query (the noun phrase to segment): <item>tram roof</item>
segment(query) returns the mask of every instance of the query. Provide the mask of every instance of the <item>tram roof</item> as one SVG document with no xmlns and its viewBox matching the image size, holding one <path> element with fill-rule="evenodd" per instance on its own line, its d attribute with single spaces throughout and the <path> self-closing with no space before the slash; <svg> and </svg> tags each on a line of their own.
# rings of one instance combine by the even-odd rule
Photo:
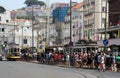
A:
<svg viewBox="0 0 120 78">
<path fill-rule="evenodd" d="M 55 48 L 60 47 L 64 47 L 64 45 L 56 45 L 52 46 L 49 46 L 45 48 Z"/>
<path fill-rule="evenodd" d="M 97 48 L 99 46 L 93 45 L 85 45 L 87 46 L 83 45 L 85 46 L 73 46 L 73 48 Z"/>
</svg>

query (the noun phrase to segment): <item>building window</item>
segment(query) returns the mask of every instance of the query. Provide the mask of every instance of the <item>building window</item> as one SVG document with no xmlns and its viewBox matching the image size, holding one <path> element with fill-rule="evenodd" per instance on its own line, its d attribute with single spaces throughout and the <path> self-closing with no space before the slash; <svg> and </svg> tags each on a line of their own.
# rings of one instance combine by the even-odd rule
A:
<svg viewBox="0 0 120 78">
<path fill-rule="evenodd" d="M 10 22 L 8 21 L 10 20 L 6 20 L 6 23 Z"/>
<path fill-rule="evenodd" d="M 0 28 L 0 32 L 5 32 L 5 28 Z"/>
<path fill-rule="evenodd" d="M 27 39 L 25 39 L 23 40 L 24 44 L 27 44 Z"/>
<path fill-rule="evenodd" d="M 2 28 L 2 32 L 4 32 L 4 28 Z"/>
<path fill-rule="evenodd" d="M 73 28 L 75 28 L 75 25 L 73 25 Z"/>
<path fill-rule="evenodd" d="M 106 10 L 106 8 L 104 7 L 102 7 L 102 12 L 105 12 Z"/>
<path fill-rule="evenodd" d="M 102 23 L 105 23 L 105 18 L 102 18 Z"/>
</svg>

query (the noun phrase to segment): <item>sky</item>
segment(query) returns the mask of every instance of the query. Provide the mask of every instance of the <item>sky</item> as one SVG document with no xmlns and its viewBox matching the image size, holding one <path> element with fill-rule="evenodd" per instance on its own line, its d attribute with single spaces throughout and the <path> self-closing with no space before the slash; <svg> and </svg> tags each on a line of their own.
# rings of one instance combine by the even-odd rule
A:
<svg viewBox="0 0 120 78">
<path fill-rule="evenodd" d="M 18 9 L 26 6 L 25 3 L 24 5 L 25 0 L 0 0 L 0 6 L 3 6 L 5 9 L 10 10 Z M 70 1 L 71 0 L 49 0 L 49 2 L 50 4 L 56 2 L 64 2 L 69 3 Z M 72 1 L 76 2 L 80 2 L 84 0 L 73 0 Z M 38 1 L 42 1 L 46 2 L 46 0 L 40 0 Z"/>
</svg>

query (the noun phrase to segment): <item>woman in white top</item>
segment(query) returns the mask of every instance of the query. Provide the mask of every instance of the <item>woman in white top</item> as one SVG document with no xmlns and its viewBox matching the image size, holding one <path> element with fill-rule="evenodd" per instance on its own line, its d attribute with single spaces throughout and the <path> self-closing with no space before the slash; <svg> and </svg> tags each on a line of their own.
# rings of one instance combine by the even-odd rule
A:
<svg viewBox="0 0 120 78">
<path fill-rule="evenodd" d="M 101 70 L 104 71 L 105 71 L 105 58 L 104 54 L 102 54 L 101 59 Z"/>
</svg>

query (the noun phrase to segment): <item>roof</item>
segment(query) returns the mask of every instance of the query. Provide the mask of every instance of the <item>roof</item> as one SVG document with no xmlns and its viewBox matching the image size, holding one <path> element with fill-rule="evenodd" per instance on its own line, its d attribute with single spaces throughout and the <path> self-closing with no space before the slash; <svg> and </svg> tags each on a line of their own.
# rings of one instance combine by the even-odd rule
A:
<svg viewBox="0 0 120 78">
<path fill-rule="evenodd" d="M 83 2 L 81 2 L 79 3 L 74 6 L 73 5 L 73 9 L 78 9 L 82 7 L 83 6 Z"/>
</svg>

